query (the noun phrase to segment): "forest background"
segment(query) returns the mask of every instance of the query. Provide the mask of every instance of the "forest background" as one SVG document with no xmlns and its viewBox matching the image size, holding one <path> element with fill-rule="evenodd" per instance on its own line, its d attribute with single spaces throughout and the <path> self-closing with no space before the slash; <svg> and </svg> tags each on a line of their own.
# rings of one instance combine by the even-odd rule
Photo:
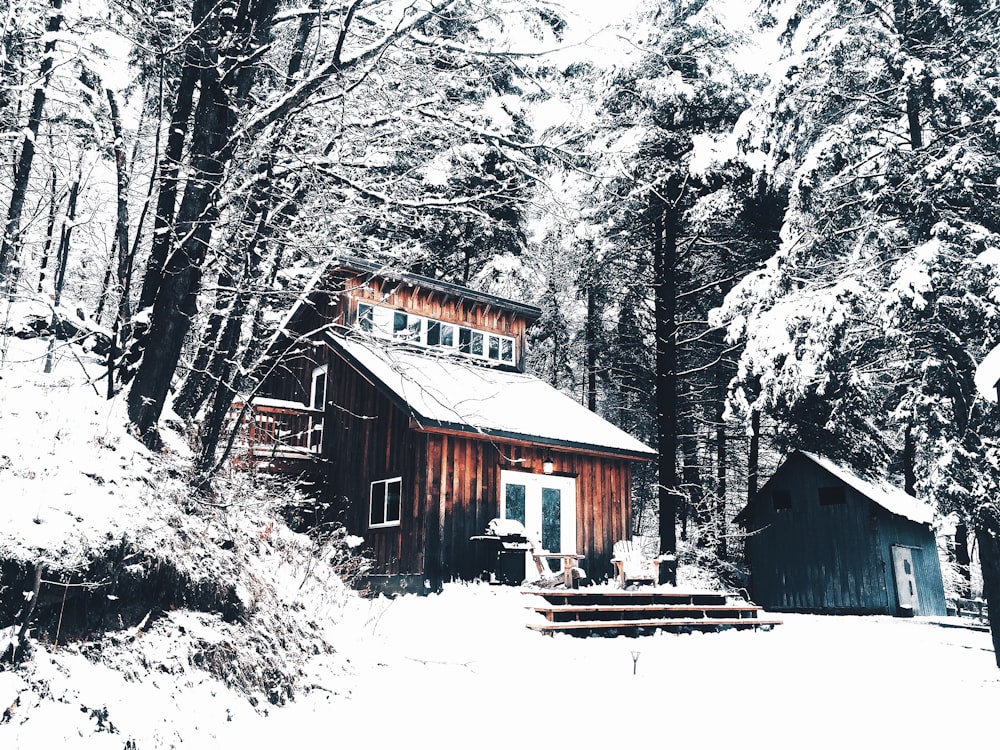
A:
<svg viewBox="0 0 1000 750">
<path fill-rule="evenodd" d="M 967 572 L 971 542 L 978 548 L 986 597 L 1000 602 L 1000 421 L 974 384 L 976 367 L 1000 341 L 997 292 L 1000 288 L 1000 95 L 998 3 L 969 0 L 769 0 L 747 4 L 710 0 L 642 2 L 614 29 L 598 35 L 582 4 L 520 0 L 218 0 L 7 0 L 0 51 L 0 281 L 4 315 L 25 301 L 40 307 L 33 333 L 81 343 L 105 359 L 105 394 L 126 393 L 134 433 L 155 449 L 166 421 L 177 422 L 199 444 L 192 482 L 204 490 L 220 466 L 225 421 L 235 394 L 252 392 L 268 340 L 309 279 L 332 255 L 350 255 L 537 304 L 544 313 L 530 336 L 530 369 L 659 450 L 659 462 L 636 475 L 636 533 L 658 533 L 665 551 L 686 541 L 689 554 L 737 576 L 742 546 L 731 520 L 785 450 L 809 448 L 875 477 L 890 476 L 954 520 L 957 569 Z"/>
</svg>

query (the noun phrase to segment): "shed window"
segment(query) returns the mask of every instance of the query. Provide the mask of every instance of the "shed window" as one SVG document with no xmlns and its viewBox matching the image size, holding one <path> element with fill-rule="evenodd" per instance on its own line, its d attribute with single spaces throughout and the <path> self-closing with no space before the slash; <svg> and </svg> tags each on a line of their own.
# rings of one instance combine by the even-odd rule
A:
<svg viewBox="0 0 1000 750">
<path fill-rule="evenodd" d="M 818 488 L 818 496 L 820 505 L 826 506 L 846 504 L 846 495 L 843 486 L 831 486 L 829 487 L 822 487 Z"/>
<path fill-rule="evenodd" d="M 370 521 L 369 526 L 373 528 L 378 527 L 398 526 L 400 521 L 401 476 L 389 479 L 379 480 L 371 483 L 370 498 Z"/>
<path fill-rule="evenodd" d="M 773 509 L 777 511 L 784 510 L 790 510 L 792 506 L 791 492 L 786 489 L 775 489 L 772 494 Z"/>
</svg>

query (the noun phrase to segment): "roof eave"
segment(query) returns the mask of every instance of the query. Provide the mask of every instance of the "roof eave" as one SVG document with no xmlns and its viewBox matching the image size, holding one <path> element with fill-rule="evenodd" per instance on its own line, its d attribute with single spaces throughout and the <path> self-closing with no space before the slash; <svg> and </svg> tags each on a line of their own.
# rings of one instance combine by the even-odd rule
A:
<svg viewBox="0 0 1000 750">
<path fill-rule="evenodd" d="M 419 415 L 411 414 L 411 427 L 419 432 L 430 433 L 456 434 L 488 440 L 493 439 L 528 445 L 538 445 L 573 452 L 646 462 L 653 460 L 657 454 L 630 450 L 625 448 L 570 441 L 510 431 L 482 429 L 466 424 L 423 419 Z"/>
<path fill-rule="evenodd" d="M 531 322 L 537 321 L 541 315 L 541 309 L 536 306 L 464 287 L 459 285 L 404 271 L 397 270 L 384 265 L 348 256 L 334 258 L 327 266 L 324 273 L 340 270 L 368 274 L 372 276 L 409 283 L 446 294 L 479 303 L 501 308 L 527 318 Z"/>
</svg>

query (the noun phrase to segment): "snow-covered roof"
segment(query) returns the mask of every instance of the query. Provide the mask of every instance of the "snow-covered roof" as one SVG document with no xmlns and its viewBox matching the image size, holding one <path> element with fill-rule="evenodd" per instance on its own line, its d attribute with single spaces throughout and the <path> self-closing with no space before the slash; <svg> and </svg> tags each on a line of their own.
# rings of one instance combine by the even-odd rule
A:
<svg viewBox="0 0 1000 750">
<path fill-rule="evenodd" d="M 891 513 L 921 524 L 931 524 L 934 519 L 933 509 L 926 503 L 887 482 L 875 483 L 821 456 L 800 450 L 798 452 L 837 478 Z"/>
<path fill-rule="evenodd" d="M 452 355 L 420 352 L 389 343 L 328 333 L 327 340 L 357 369 L 383 388 L 425 429 L 446 429 L 630 457 L 648 459 L 655 455 L 655 451 L 536 377 L 528 374 L 484 366 Z"/>
</svg>

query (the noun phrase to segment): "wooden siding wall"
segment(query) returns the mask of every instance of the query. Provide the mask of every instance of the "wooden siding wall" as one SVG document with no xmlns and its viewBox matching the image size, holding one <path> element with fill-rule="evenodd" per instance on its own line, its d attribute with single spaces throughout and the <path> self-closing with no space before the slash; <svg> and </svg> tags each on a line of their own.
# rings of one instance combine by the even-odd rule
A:
<svg viewBox="0 0 1000 750">
<path fill-rule="evenodd" d="M 895 614 L 896 602 L 889 545 L 905 537 L 911 546 L 931 547 L 920 552 L 921 559 L 937 555 L 929 530 L 924 540 L 918 540 L 918 534 L 904 532 L 904 526 L 918 526 L 886 512 L 865 497 L 802 457 L 793 456 L 763 488 L 751 513 L 747 549 L 751 574 L 752 596 L 757 603 L 775 611 L 790 611 L 867 614 L 874 613 Z M 844 487 L 846 504 L 820 505 L 817 489 L 830 486 Z M 792 508 L 786 510 L 774 510 L 772 499 L 773 490 L 790 491 Z M 926 578 L 928 586 L 940 585 L 940 569 L 935 579 Z"/>
<path fill-rule="evenodd" d="M 946 608 L 940 560 L 934 535 L 928 527 L 891 514 L 879 507 L 878 512 L 882 555 L 885 562 L 885 584 L 892 608 L 898 601 L 892 559 L 892 546 L 897 545 L 911 548 L 917 588 L 919 610 L 916 614 L 927 616 L 946 616 Z"/>
<path fill-rule="evenodd" d="M 327 464 L 326 499 L 342 507 L 349 531 L 364 537 L 376 560 L 378 574 L 420 574 L 434 581 L 475 577 L 476 551 L 469 537 L 484 533 L 490 520 L 499 515 L 500 469 L 514 469 L 541 472 L 545 449 L 460 435 L 423 433 L 410 429 L 407 415 L 337 356 L 330 361 L 324 454 Z M 611 575 L 610 559 L 614 542 L 626 536 L 631 516 L 631 465 L 628 460 L 552 450 L 555 472 L 577 478 L 577 546 L 586 557 L 582 564 L 593 581 Z M 368 510 L 370 481 L 402 476 L 401 521 L 398 527 L 368 529 Z"/>
<path fill-rule="evenodd" d="M 301 353 L 288 355 L 275 367 L 259 389 L 257 395 L 264 397 L 307 404 L 310 398 L 313 370 L 323 362 L 325 356 L 318 347 L 309 347 Z"/>
<path fill-rule="evenodd" d="M 325 499 L 342 514 L 342 519 L 351 532 L 363 536 L 378 565 L 377 573 L 412 573 L 422 565 L 421 539 L 408 532 L 420 517 L 413 477 L 419 474 L 422 465 L 423 441 L 409 429 L 408 416 L 338 357 L 331 355 L 329 361 L 323 454 L 328 466 L 324 491 Z M 368 529 L 370 482 L 402 476 L 400 526 Z"/>
</svg>

